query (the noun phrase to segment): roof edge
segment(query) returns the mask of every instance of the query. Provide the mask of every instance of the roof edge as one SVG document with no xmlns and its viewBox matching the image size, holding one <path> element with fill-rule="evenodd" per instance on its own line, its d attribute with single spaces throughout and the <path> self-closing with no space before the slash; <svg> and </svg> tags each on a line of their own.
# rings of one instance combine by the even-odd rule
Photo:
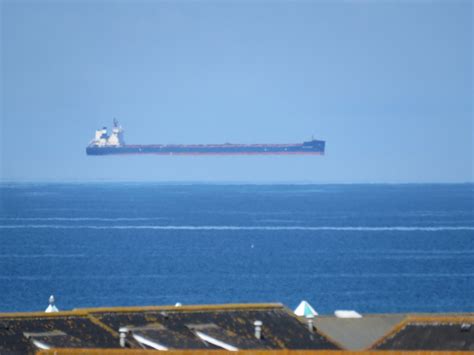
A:
<svg viewBox="0 0 474 355">
<path fill-rule="evenodd" d="M 292 355 L 309 355 L 313 354 L 326 355 L 375 355 L 379 354 L 394 355 L 404 355 L 408 354 L 419 355 L 434 355 L 433 351 L 419 351 L 401 350 L 375 351 L 331 350 L 301 350 L 289 349 L 267 350 L 260 349 L 256 350 L 249 350 L 239 350 L 239 354 L 244 355 Z M 93 354 L 104 355 L 127 354 L 146 355 L 157 351 L 146 349 L 110 349 L 88 348 L 54 348 L 47 350 L 39 350 L 35 355 L 76 355 Z M 193 354 L 208 355 L 212 354 L 217 355 L 225 355 L 230 353 L 224 350 L 193 349 L 195 350 L 168 350 L 167 354 L 184 355 Z M 472 355 L 471 351 L 436 351 L 436 355 Z"/>
<path fill-rule="evenodd" d="M 24 317 L 48 317 L 81 316 L 88 316 L 88 313 L 82 310 L 78 309 L 73 309 L 73 310 L 54 312 L 35 311 L 33 312 L 22 312 L 0 313 L 0 318 L 15 317 L 21 318 Z"/>
<path fill-rule="evenodd" d="M 235 304 L 228 304 L 212 305 L 208 304 L 198 305 L 187 305 L 175 306 L 171 305 L 159 306 L 136 306 L 114 307 L 83 308 L 74 309 L 73 311 L 83 312 L 89 314 L 107 312 L 125 312 L 148 311 L 197 311 L 195 312 L 213 310 L 242 310 L 261 309 L 284 308 L 284 305 L 280 303 L 254 303 L 244 304 L 237 303 Z"/>
<path fill-rule="evenodd" d="M 190 305 L 174 306 L 170 305 L 160 306 L 144 306 L 106 307 L 84 308 L 74 308 L 76 309 L 48 313 L 43 311 L 25 312 L 12 312 L 0 313 L 0 318 L 13 317 L 50 317 L 73 316 L 87 316 L 93 313 L 110 312 L 125 312 L 148 311 L 193 311 L 224 310 L 247 310 L 256 309 L 286 308 L 282 303 L 254 303 L 244 304 L 235 303 L 237 304 L 203 305 Z"/>
</svg>

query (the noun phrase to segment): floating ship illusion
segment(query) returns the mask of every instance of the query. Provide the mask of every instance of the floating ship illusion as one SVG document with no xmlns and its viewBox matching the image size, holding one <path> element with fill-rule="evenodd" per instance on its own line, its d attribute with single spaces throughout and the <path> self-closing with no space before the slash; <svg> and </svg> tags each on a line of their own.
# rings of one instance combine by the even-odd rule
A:
<svg viewBox="0 0 474 355">
<path fill-rule="evenodd" d="M 87 147 L 86 150 L 87 155 L 111 155 L 134 154 L 184 155 L 272 155 L 323 155 L 325 150 L 325 141 L 317 140 L 313 139 L 302 143 L 284 144 L 233 144 L 229 143 L 221 144 L 191 144 L 193 145 L 175 144 L 131 145 L 125 144 L 123 136 L 123 129 L 114 118 L 114 126 L 110 135 L 107 134 L 107 128 L 105 127 L 96 131 L 95 137 Z"/>
</svg>

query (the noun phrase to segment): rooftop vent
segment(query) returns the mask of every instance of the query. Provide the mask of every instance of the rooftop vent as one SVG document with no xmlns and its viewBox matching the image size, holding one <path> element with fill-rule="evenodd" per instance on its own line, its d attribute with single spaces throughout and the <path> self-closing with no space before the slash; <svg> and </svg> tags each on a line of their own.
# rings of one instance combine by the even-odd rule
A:
<svg viewBox="0 0 474 355">
<path fill-rule="evenodd" d="M 169 320 L 169 314 L 167 312 L 163 311 L 159 313 L 163 316 L 163 318 L 167 320 L 168 318 Z"/>
<path fill-rule="evenodd" d="M 119 341 L 120 347 L 124 348 L 126 344 L 126 339 L 128 331 L 129 332 L 128 328 L 124 327 L 121 327 L 119 330 Z"/>
<path fill-rule="evenodd" d="M 45 311 L 46 313 L 57 312 L 59 311 L 57 307 L 55 305 L 55 299 L 53 295 L 52 294 L 49 298 L 49 305 L 46 309 Z"/>
<path fill-rule="evenodd" d="M 255 334 L 255 338 L 260 340 L 262 335 L 262 322 L 258 320 L 257 319 L 254 323 L 255 331 L 254 336 Z"/>
<path fill-rule="evenodd" d="M 208 343 L 220 348 L 230 351 L 238 351 L 239 349 L 235 346 L 226 342 L 229 340 L 238 340 L 230 334 L 233 332 L 227 331 L 212 323 L 206 323 L 202 324 L 188 324 L 187 327 L 199 338 L 206 343 Z"/>
<path fill-rule="evenodd" d="M 167 347 L 152 340 L 142 335 L 138 334 L 132 333 L 133 338 L 138 342 L 143 345 L 147 346 L 155 350 L 163 351 L 167 351 L 168 349 Z"/>
<path fill-rule="evenodd" d="M 49 350 L 50 348 L 51 347 L 46 344 L 40 341 L 33 339 L 32 338 L 32 343 L 38 348 L 42 350 Z"/>
<path fill-rule="evenodd" d="M 71 337 L 68 337 L 66 333 L 56 330 L 45 332 L 35 332 L 37 333 L 29 332 L 24 332 L 23 335 L 25 338 L 30 340 L 35 347 L 42 350 L 47 350 L 51 348 L 57 347 L 58 341 L 62 344 L 65 340 L 67 341 L 71 339 Z"/>
<path fill-rule="evenodd" d="M 318 314 L 316 311 L 307 301 L 303 300 L 294 311 L 295 315 L 307 317 L 308 315 L 317 316 Z"/>
<path fill-rule="evenodd" d="M 362 318 L 362 315 L 357 312 L 354 310 L 336 310 L 334 313 L 337 318 Z"/>
<path fill-rule="evenodd" d="M 236 351 L 240 350 L 238 348 L 223 341 L 219 340 L 204 333 L 199 331 L 195 331 L 195 334 L 201 339 L 206 342 L 223 349 L 230 351 Z"/>
</svg>

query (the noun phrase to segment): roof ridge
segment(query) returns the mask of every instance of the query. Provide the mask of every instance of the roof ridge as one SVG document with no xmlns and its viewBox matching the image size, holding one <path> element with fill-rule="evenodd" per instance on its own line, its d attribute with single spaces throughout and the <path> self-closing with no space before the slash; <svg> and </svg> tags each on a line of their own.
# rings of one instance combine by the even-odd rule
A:
<svg viewBox="0 0 474 355">
<path fill-rule="evenodd" d="M 244 304 L 237 303 L 235 304 L 209 305 L 187 305 L 175 306 L 171 305 L 161 306 L 135 306 L 113 307 L 84 308 L 75 309 L 75 310 L 85 312 L 86 314 L 102 312 L 125 312 L 148 311 L 203 311 L 214 310 L 212 311 L 221 310 L 230 310 L 257 309 L 284 308 L 283 304 L 279 303 L 254 303 Z"/>
<path fill-rule="evenodd" d="M 394 335 L 397 333 L 407 325 L 406 321 L 408 317 L 406 314 L 405 316 L 401 321 L 396 324 L 384 335 L 377 339 L 368 347 L 363 351 L 371 351 L 375 349 L 375 347 L 381 344 L 386 341 L 389 337 Z"/>
<path fill-rule="evenodd" d="M 40 311 L 26 312 L 22 312 L 0 313 L 0 319 L 5 318 L 9 318 L 16 317 L 20 318 L 25 317 L 54 317 L 77 316 L 87 316 L 88 313 L 81 309 L 74 309 L 70 310 L 55 312 L 48 312 Z"/>
</svg>

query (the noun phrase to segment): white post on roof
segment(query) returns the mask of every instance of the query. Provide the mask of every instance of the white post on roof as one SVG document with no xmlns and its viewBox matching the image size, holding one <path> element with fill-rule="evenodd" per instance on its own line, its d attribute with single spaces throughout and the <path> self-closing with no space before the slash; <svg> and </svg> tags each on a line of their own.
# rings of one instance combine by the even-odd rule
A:
<svg viewBox="0 0 474 355">
<path fill-rule="evenodd" d="M 119 327 L 119 341 L 120 347 L 124 348 L 126 344 L 126 337 L 129 330 L 125 327 L 121 327 L 120 329 Z"/>
<path fill-rule="evenodd" d="M 53 295 L 52 294 L 49 298 L 49 305 L 46 309 L 45 311 L 46 313 L 57 312 L 59 311 L 57 307 L 55 305 L 55 299 Z"/>
<path fill-rule="evenodd" d="M 308 327 L 309 332 L 311 332 L 311 334 L 314 330 L 313 321 L 314 316 L 311 314 L 309 314 L 306 316 Z"/>
<path fill-rule="evenodd" d="M 255 329 L 255 337 L 260 340 L 261 339 L 262 327 L 262 322 L 258 320 L 257 319 L 254 323 Z"/>
</svg>

